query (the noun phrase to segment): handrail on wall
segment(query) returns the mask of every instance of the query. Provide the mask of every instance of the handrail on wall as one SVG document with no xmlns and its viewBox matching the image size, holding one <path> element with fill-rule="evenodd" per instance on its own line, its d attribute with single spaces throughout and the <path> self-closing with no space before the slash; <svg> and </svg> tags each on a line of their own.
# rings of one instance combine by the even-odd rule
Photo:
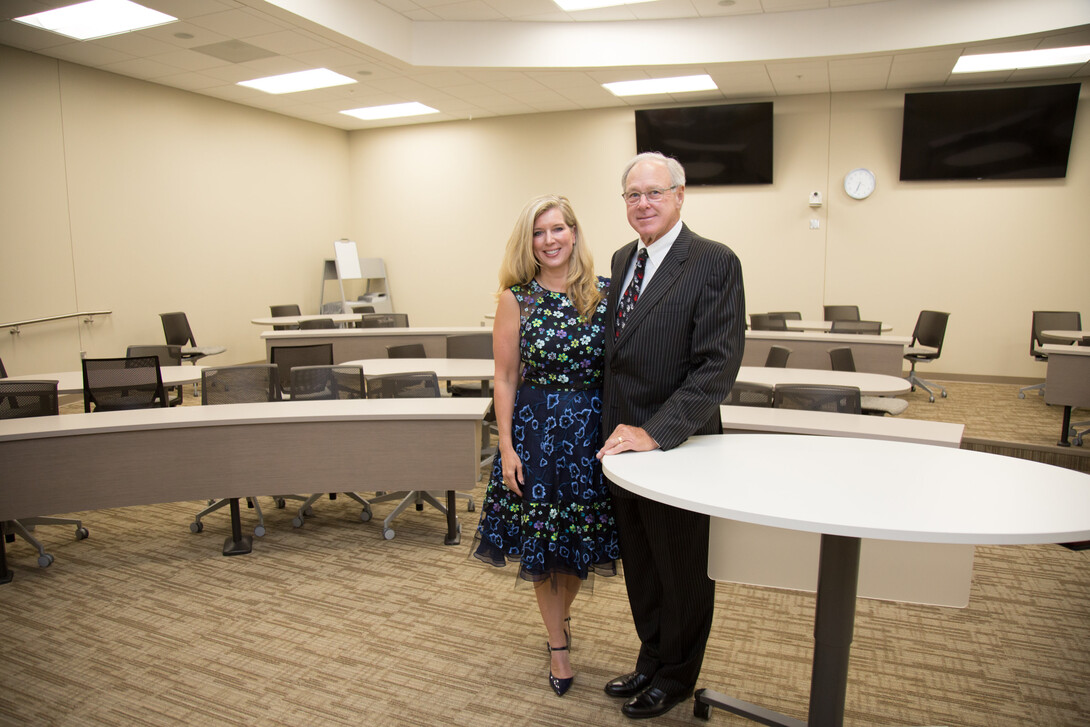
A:
<svg viewBox="0 0 1090 727">
<path fill-rule="evenodd" d="M 93 317 L 97 315 L 110 315 L 113 311 L 106 310 L 104 311 L 92 311 L 80 312 L 51 316 L 6 323 L 0 323 L 0 328 L 9 328 L 10 335 L 16 335 L 20 333 L 20 326 L 79 317 L 84 317 L 84 323 L 93 323 Z"/>
</svg>

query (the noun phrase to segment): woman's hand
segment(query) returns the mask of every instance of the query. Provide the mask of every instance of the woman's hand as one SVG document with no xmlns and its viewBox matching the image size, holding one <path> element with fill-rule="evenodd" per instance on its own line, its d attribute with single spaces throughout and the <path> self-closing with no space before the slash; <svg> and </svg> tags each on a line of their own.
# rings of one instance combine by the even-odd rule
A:
<svg viewBox="0 0 1090 727">
<path fill-rule="evenodd" d="M 510 490 L 522 498 L 523 473 L 522 462 L 512 447 L 501 448 L 501 453 L 503 484 Z"/>
</svg>

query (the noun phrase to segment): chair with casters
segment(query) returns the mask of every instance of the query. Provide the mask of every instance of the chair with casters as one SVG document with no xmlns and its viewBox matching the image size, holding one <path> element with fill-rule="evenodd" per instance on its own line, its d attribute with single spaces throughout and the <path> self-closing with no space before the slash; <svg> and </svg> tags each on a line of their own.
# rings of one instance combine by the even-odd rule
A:
<svg viewBox="0 0 1090 727">
<path fill-rule="evenodd" d="M 367 381 L 367 390 L 368 398 L 438 398 L 441 394 L 436 373 L 428 371 L 370 376 Z M 414 505 L 418 511 L 423 510 L 423 506 L 426 502 L 446 516 L 448 510 L 431 492 L 423 490 L 380 493 L 370 501 L 372 505 L 385 501 L 400 500 L 394 510 L 384 519 L 382 533 L 384 538 L 390 540 L 396 535 L 390 523 L 410 505 Z M 474 511 L 474 504 L 470 497 L 468 511 Z M 459 522 L 458 529 L 460 533 L 461 527 Z"/>
<path fill-rule="evenodd" d="M 727 397 L 723 400 L 722 404 L 728 405 L 762 407 L 769 407 L 773 406 L 774 387 L 756 383 L 736 381 Z"/>
<path fill-rule="evenodd" d="M 388 358 L 394 359 L 397 358 L 427 358 L 425 347 L 422 343 L 409 343 L 407 344 L 392 345 L 386 347 Z"/>
<path fill-rule="evenodd" d="M 126 357 L 157 356 L 160 366 L 180 366 L 182 361 L 181 352 L 181 347 L 162 344 L 154 344 L 152 345 L 128 345 L 126 352 Z M 184 385 L 179 385 L 169 390 L 177 394 L 168 399 L 168 406 L 182 405 L 184 398 Z"/>
<path fill-rule="evenodd" d="M 830 322 L 839 320 L 850 321 L 860 321 L 860 315 L 858 305 L 824 305 L 824 320 Z"/>
<path fill-rule="evenodd" d="M 332 400 L 343 399 L 366 399 L 366 386 L 363 369 L 360 365 L 341 365 L 296 366 L 290 370 L 292 401 Z M 313 504 L 327 493 L 329 500 L 336 500 L 338 494 L 342 494 L 362 505 L 363 509 L 360 514 L 361 521 L 366 522 L 373 518 L 370 503 L 355 492 L 341 491 L 342 492 L 313 493 L 306 497 L 292 521 L 293 528 L 303 527 L 306 516 L 313 515 Z"/>
<path fill-rule="evenodd" d="M 298 328 L 302 330 L 323 329 L 333 329 L 337 327 L 332 318 L 316 318 L 314 319 L 307 319 L 300 321 Z"/>
<path fill-rule="evenodd" d="M 776 312 L 771 312 L 767 313 L 768 316 L 774 318 L 780 318 L 786 320 L 801 320 L 801 313 L 797 311 L 780 311 Z"/>
<path fill-rule="evenodd" d="M 780 408 L 859 414 L 861 413 L 861 398 L 859 389 L 855 387 L 795 384 L 782 384 L 775 387 L 773 407 Z"/>
<path fill-rule="evenodd" d="M 168 402 L 163 385 L 158 356 L 136 356 L 115 358 L 82 359 L 84 407 L 85 412 L 109 411 L 161 407 L 168 407 Z"/>
<path fill-rule="evenodd" d="M 323 343 L 292 346 L 273 346 L 270 350 L 270 363 L 277 366 L 279 374 L 279 385 L 281 393 L 292 395 L 290 371 L 293 367 L 300 366 L 330 365 L 334 364 L 332 343 Z"/>
<path fill-rule="evenodd" d="M 0 377 L 0 420 L 59 415 L 58 382 L 53 380 L 29 380 L 7 381 Z M 13 541 L 17 534 L 38 551 L 38 566 L 45 568 L 54 563 L 54 556 L 46 552 L 42 543 L 31 534 L 31 529 L 39 525 L 75 525 L 76 540 L 88 538 L 89 532 L 78 519 L 50 517 L 31 517 L 0 522 L 0 530 L 4 536 L 0 540 L 0 582 L 8 582 L 11 573 L 6 568 L 5 544 Z"/>
<path fill-rule="evenodd" d="M 861 395 L 860 400 L 861 411 L 865 414 L 882 415 L 887 414 L 898 415 L 904 412 L 908 406 L 908 402 L 898 398 Z M 850 347 L 841 347 L 828 350 L 832 371 L 838 371 L 855 372 L 854 356 Z"/>
<path fill-rule="evenodd" d="M 929 394 L 929 402 L 933 403 L 935 398 L 930 386 L 940 389 L 942 398 L 947 397 L 946 389 L 940 385 L 919 378 L 914 371 L 917 363 L 934 361 L 940 357 L 948 321 L 950 313 L 924 310 L 919 315 L 914 330 L 910 346 L 905 349 L 904 359 L 910 362 L 911 368 L 908 380 L 912 386 L 912 392 L 918 386 Z"/>
<path fill-rule="evenodd" d="M 366 313 L 361 315 L 361 328 L 398 328 L 409 327 L 407 314 L 401 313 Z"/>
<path fill-rule="evenodd" d="M 791 349 L 785 347 L 772 345 L 769 350 L 764 365 L 766 367 L 772 367 L 783 368 L 787 367 L 788 360 L 791 353 Z"/>
<path fill-rule="evenodd" d="M 770 314 L 756 314 L 750 314 L 750 329 L 756 331 L 787 331 L 787 326 L 785 318 L 775 317 Z"/>
<path fill-rule="evenodd" d="M 1047 362 L 1048 356 L 1043 352 L 1039 351 L 1039 346 L 1046 344 L 1058 344 L 1063 345 L 1069 343 L 1071 339 L 1062 339 L 1045 335 L 1043 332 L 1047 330 L 1081 330 L 1081 313 L 1077 311 L 1033 311 L 1031 323 L 1031 335 L 1030 352 L 1035 361 Z M 1043 396 L 1046 385 L 1042 382 L 1034 385 L 1023 387 L 1019 390 L 1019 398 L 1024 398 L 1027 391 L 1036 390 Z"/>
<path fill-rule="evenodd" d="M 831 325 L 830 332 L 835 333 L 862 334 L 881 335 L 881 321 L 852 320 L 834 320 Z"/>
<path fill-rule="evenodd" d="M 182 360 L 194 363 L 205 357 L 220 354 L 227 350 L 222 346 L 198 346 L 186 315 L 184 312 L 160 313 L 167 345 L 181 346 Z"/>
<path fill-rule="evenodd" d="M 202 371 L 201 384 L 201 405 L 215 405 L 235 403 L 272 402 L 281 400 L 278 369 L 274 364 L 252 364 L 218 367 L 207 367 Z M 239 498 L 227 498 L 219 500 L 210 500 L 207 507 L 197 513 L 189 527 L 192 533 L 203 532 L 204 524 L 200 519 L 230 504 L 232 533 L 225 541 L 223 552 L 225 556 L 249 553 L 252 549 L 252 538 L 241 534 Z M 254 535 L 261 537 L 266 531 L 262 512 L 256 496 L 246 498 L 248 506 L 254 509 L 258 522 L 254 529 Z M 276 498 L 278 507 L 282 501 L 283 495 Z"/>
<path fill-rule="evenodd" d="M 282 305 L 270 305 L 270 314 L 274 317 L 301 316 L 300 306 L 296 304 L 284 304 Z M 290 324 L 286 325 L 274 325 L 273 330 L 283 330 L 296 329 L 300 326 L 296 324 Z"/>
<path fill-rule="evenodd" d="M 493 359 L 493 336 L 491 331 L 478 333 L 454 335 L 446 337 L 446 358 L 457 359 Z M 489 389 L 487 382 L 477 381 L 449 381 L 446 388 L 452 396 L 465 397 L 491 397 L 492 393 Z M 498 427 L 496 421 L 494 407 L 490 406 L 486 412 L 482 429 L 482 466 L 495 455 L 496 448 L 490 444 L 493 433 L 498 439 Z"/>
</svg>

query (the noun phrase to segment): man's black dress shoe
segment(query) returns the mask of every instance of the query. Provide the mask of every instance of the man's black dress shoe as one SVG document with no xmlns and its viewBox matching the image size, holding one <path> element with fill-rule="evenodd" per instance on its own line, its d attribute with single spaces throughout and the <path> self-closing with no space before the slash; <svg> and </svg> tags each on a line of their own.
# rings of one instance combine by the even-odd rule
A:
<svg viewBox="0 0 1090 727">
<path fill-rule="evenodd" d="M 613 697 L 628 698 L 635 696 L 650 686 L 652 680 L 650 676 L 645 675 L 637 671 L 635 671 L 616 678 L 606 684 L 604 690 L 606 694 Z"/>
<path fill-rule="evenodd" d="M 649 687 L 625 703 L 622 708 L 622 713 L 629 718 L 637 719 L 658 717 L 666 713 L 679 703 L 685 700 L 691 695 L 692 691 L 683 691 L 672 695 L 656 687 Z"/>
</svg>

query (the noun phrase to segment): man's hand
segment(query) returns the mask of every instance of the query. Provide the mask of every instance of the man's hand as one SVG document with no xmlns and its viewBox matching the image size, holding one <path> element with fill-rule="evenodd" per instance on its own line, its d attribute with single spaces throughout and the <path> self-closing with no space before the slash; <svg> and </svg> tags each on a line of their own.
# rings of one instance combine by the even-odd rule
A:
<svg viewBox="0 0 1090 727">
<path fill-rule="evenodd" d="M 599 460 L 604 456 L 615 454 L 626 451 L 648 451 L 659 448 L 657 442 L 642 428 L 622 424 L 617 426 L 596 455 Z"/>
</svg>

